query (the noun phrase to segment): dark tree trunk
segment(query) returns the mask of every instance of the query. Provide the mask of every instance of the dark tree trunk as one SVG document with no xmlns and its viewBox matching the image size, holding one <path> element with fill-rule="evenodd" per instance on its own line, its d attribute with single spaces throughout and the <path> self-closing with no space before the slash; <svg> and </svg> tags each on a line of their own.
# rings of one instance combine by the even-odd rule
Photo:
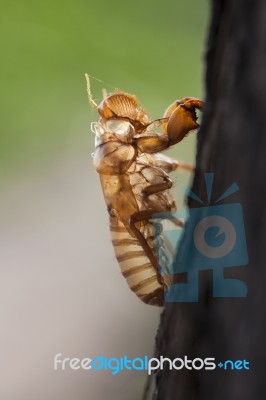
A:
<svg viewBox="0 0 266 400">
<path fill-rule="evenodd" d="M 217 199 L 234 181 L 239 185 L 239 191 L 226 198 L 222 204 L 242 203 L 249 262 L 246 266 L 225 268 L 224 272 L 225 278 L 232 277 L 246 282 L 248 293 L 246 298 L 221 298 L 213 297 L 213 270 L 199 272 L 199 301 L 193 303 L 179 302 L 166 304 L 157 336 L 156 347 L 156 357 L 162 356 L 172 359 L 186 355 L 192 358 L 201 357 L 214 357 L 218 361 L 247 359 L 250 363 L 250 370 L 226 370 L 218 367 L 214 371 L 163 370 L 156 374 L 156 392 L 154 396 L 155 400 L 254 400 L 266 400 L 266 394 L 266 263 L 265 259 L 266 241 L 266 187 L 265 170 L 266 148 L 266 0 L 212 0 L 212 14 L 206 54 L 206 101 L 201 128 L 199 133 L 196 164 L 197 168 L 192 190 L 206 202 L 205 183 L 203 177 L 204 172 L 214 172 L 214 181 L 212 199 Z M 188 225 L 181 246 L 183 252 L 189 249 L 192 234 Z M 189 204 L 191 208 L 200 206 L 190 199 Z"/>
</svg>

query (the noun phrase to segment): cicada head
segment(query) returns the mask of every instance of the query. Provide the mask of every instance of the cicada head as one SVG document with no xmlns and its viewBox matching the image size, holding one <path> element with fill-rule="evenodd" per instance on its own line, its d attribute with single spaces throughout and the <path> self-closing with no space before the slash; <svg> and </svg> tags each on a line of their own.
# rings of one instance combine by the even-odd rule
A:
<svg viewBox="0 0 266 400">
<path fill-rule="evenodd" d="M 90 79 L 88 74 L 85 74 L 87 82 L 87 87 L 88 97 L 91 105 L 98 110 L 101 117 L 99 123 L 105 126 L 108 126 L 108 130 L 112 132 L 116 131 L 117 135 L 123 136 L 124 140 L 130 140 L 130 137 L 135 134 L 140 134 L 146 131 L 151 123 L 151 120 L 144 110 L 141 108 L 137 99 L 134 95 L 124 92 L 115 92 L 108 95 L 103 91 L 104 95 L 103 96 L 104 98 L 99 105 L 93 100 L 90 87 Z"/>
<path fill-rule="evenodd" d="M 150 119 L 143 109 L 140 106 L 135 96 L 124 92 L 118 92 L 110 95 L 100 103 L 98 107 L 98 111 L 101 116 L 104 120 L 115 119 L 117 120 L 120 119 L 129 121 L 134 128 L 136 133 L 140 133 L 144 131 L 150 123 Z"/>
</svg>

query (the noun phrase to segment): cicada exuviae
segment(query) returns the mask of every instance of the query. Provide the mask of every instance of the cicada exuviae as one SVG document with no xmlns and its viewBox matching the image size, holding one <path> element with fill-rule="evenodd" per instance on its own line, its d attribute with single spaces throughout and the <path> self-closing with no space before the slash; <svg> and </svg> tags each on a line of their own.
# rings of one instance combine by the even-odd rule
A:
<svg viewBox="0 0 266 400">
<path fill-rule="evenodd" d="M 163 212 L 172 212 L 176 210 L 176 205 L 170 190 L 172 186 L 172 182 L 168 174 L 178 168 L 192 169 L 190 165 L 167 157 L 160 152 L 180 142 L 190 131 L 198 128 L 196 109 L 202 109 L 203 102 L 197 98 L 187 97 L 176 101 L 168 107 L 162 118 L 152 121 L 142 108 L 134 95 L 118 91 L 108 95 L 104 93 L 104 98 L 98 106 L 92 98 L 89 77 L 86 74 L 89 101 L 97 109 L 100 116 L 98 122 L 92 123 L 92 130 L 95 135 L 95 151 L 93 155 L 93 164 L 100 177 L 103 192 L 110 218 L 110 225 L 111 237 L 117 260 L 130 288 L 145 303 L 160 306 L 164 305 L 164 291 L 172 282 L 168 274 L 161 274 L 158 267 L 158 261 L 156 256 L 155 229 L 152 220 L 153 214 Z M 155 129 L 161 126 L 162 133 L 157 133 Z M 167 271 L 167 265 L 162 268 Z"/>
</svg>

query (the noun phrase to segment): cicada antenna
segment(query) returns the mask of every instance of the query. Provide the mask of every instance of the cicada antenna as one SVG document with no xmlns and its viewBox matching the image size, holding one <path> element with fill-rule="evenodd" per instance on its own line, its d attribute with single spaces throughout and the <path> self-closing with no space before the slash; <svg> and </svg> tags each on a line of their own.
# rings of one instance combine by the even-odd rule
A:
<svg viewBox="0 0 266 400">
<path fill-rule="evenodd" d="M 94 108 L 98 109 L 99 107 L 95 101 L 93 100 L 91 91 L 90 82 L 90 78 L 88 74 L 86 72 L 85 76 L 87 84 L 87 88 L 88 98 L 90 103 Z"/>
</svg>

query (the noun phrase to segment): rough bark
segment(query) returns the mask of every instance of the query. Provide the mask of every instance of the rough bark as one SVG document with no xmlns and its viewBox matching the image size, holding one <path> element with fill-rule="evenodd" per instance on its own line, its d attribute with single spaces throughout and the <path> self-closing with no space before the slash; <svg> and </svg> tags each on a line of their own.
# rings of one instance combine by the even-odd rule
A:
<svg viewBox="0 0 266 400">
<path fill-rule="evenodd" d="M 243 208 L 249 263 L 246 267 L 225 268 L 225 276 L 235 277 L 246 282 L 248 290 L 247 298 L 213 298 L 212 271 L 201 271 L 199 280 L 200 294 L 198 303 L 167 303 L 157 335 L 156 348 L 156 357 L 161 355 L 172 359 L 186 355 L 192 358 L 201 357 L 214 357 L 218 360 L 243 359 L 250 361 L 250 370 L 227 371 L 217 368 L 213 371 L 164 370 L 157 373 L 154 399 L 159 400 L 218 400 L 251 399 L 262 400 L 266 398 L 265 378 L 266 348 L 266 314 L 265 310 L 266 284 L 265 246 L 266 232 L 266 186 L 265 177 L 266 135 L 266 2 L 262 0 L 212 0 L 211 21 L 207 43 L 206 62 L 206 100 L 202 123 L 198 138 L 196 172 L 192 190 L 206 201 L 206 195 L 203 172 L 215 172 L 213 194 L 215 199 L 235 181 L 241 190 L 225 199 L 224 203 L 240 202 Z M 193 201 L 189 201 L 189 207 L 199 206 Z M 184 239 L 181 245 L 184 249 L 186 244 Z"/>
</svg>

